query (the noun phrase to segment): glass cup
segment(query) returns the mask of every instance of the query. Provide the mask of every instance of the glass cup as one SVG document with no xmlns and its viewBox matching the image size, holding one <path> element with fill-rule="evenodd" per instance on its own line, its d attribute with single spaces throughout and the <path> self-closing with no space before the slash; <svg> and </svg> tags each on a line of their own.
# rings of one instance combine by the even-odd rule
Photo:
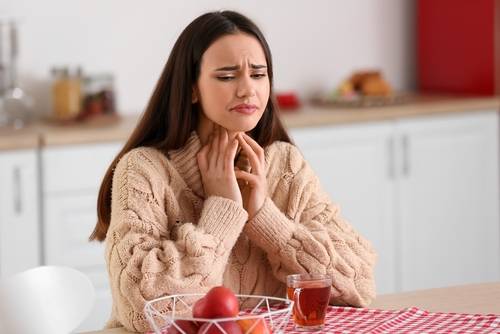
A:
<svg viewBox="0 0 500 334">
<path fill-rule="evenodd" d="M 332 280 L 328 275 L 318 274 L 295 274 L 287 276 L 287 298 L 294 301 L 293 312 L 293 318 L 295 325 L 295 330 L 300 331 L 320 331 L 324 326 L 326 311 L 329 303 Z"/>
</svg>

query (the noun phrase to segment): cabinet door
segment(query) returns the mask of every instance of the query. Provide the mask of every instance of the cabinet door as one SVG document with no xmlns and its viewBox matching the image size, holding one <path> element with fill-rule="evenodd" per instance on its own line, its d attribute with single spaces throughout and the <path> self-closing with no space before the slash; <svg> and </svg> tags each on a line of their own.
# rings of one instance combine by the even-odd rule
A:
<svg viewBox="0 0 500 334">
<path fill-rule="evenodd" d="M 121 142 L 111 142 L 111 143 L 76 145 L 69 145 L 49 147 L 42 150 L 41 159 L 42 167 L 42 175 L 44 183 L 43 188 L 44 195 L 51 195 L 55 194 L 64 195 L 80 192 L 84 190 L 91 191 L 98 189 L 101 183 L 103 176 L 111 162 L 123 145 Z"/>
<path fill-rule="evenodd" d="M 70 196 L 48 196 L 45 200 L 44 220 L 45 226 L 44 244 L 45 248 L 45 261 L 47 265 L 62 265 L 72 267 L 86 274 L 91 280 L 96 290 L 97 298 L 92 313 L 79 329 L 79 331 L 101 329 L 109 318 L 111 307 L 111 299 L 107 274 L 104 257 L 104 244 L 95 242 L 89 242 L 88 238 L 97 220 L 96 205 L 97 193 L 85 193 L 83 194 L 74 194 Z"/>
<path fill-rule="evenodd" d="M 44 181 L 44 211 L 43 215 L 44 229 L 44 255 L 45 263 L 51 265 L 65 265 L 70 266 L 86 274 L 92 281 L 96 290 L 97 298 L 94 308 L 89 316 L 76 331 L 84 331 L 101 329 L 109 318 L 111 310 L 111 296 L 104 256 L 104 244 L 96 242 L 89 242 L 88 238 L 97 221 L 97 198 L 99 186 L 107 168 L 123 144 L 115 142 L 114 143 L 83 145 L 73 145 L 46 148 L 42 152 L 42 161 Z"/>
<path fill-rule="evenodd" d="M 393 125 L 389 122 L 384 123 L 374 123 L 366 125 L 336 126 L 292 130 L 291 134 L 305 157 L 319 177 L 323 187 L 330 195 L 333 201 L 342 208 L 342 214 L 361 234 L 372 242 L 378 254 L 378 260 L 376 268 L 376 280 L 378 293 L 385 293 L 394 292 L 396 288 L 394 235 L 393 206 L 394 173 L 393 164 L 394 151 L 393 142 Z"/>
<path fill-rule="evenodd" d="M 35 150 L 24 150 L 0 153 L 0 277 L 6 277 L 33 267 L 40 265 L 41 256 L 39 219 L 39 187 L 37 154 Z"/>
<path fill-rule="evenodd" d="M 482 112 L 478 112 L 400 121 L 398 129 L 401 146 L 402 166 L 398 186 L 399 214 L 402 290 L 410 290 L 479 282 L 500 279 L 499 214 L 498 116 L 496 111 Z"/>
</svg>

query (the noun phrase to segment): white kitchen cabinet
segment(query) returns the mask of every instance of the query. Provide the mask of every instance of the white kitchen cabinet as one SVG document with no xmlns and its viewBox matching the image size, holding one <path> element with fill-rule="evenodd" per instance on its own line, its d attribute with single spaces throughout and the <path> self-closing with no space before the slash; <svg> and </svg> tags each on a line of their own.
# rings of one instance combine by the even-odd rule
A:
<svg viewBox="0 0 500 334">
<path fill-rule="evenodd" d="M 499 178 L 498 151 L 498 112 L 476 112 L 474 113 L 399 121 L 397 128 L 403 152 L 401 174 L 398 180 L 398 224 L 402 290 L 413 290 L 422 288 L 447 286 L 496 280 L 500 280 Z"/>
<path fill-rule="evenodd" d="M 291 133 L 297 144 L 318 175 L 324 187 L 343 210 L 343 215 L 358 230 L 373 243 L 379 255 L 376 271 L 377 292 L 383 293 L 487 281 L 500 279 L 500 252 L 498 114 L 495 110 L 481 112 L 477 111 L 356 125 L 334 126 L 315 128 L 293 129 Z"/>
<path fill-rule="evenodd" d="M 40 265 L 40 236 L 39 203 L 38 155 L 36 150 L 21 150 L 0 152 L 0 277 L 7 277 L 30 268 Z"/>
<path fill-rule="evenodd" d="M 368 125 L 334 126 L 315 128 L 292 129 L 291 134 L 304 156 L 320 179 L 322 186 L 329 194 L 334 202 L 340 206 L 342 215 L 364 236 L 372 242 L 379 255 L 376 271 L 377 289 L 379 293 L 391 292 L 396 290 L 396 276 L 394 226 L 393 216 L 394 194 L 393 178 L 395 173 L 392 163 L 394 156 L 394 144 L 393 135 L 394 129 L 391 123 L 375 123 Z"/>
<path fill-rule="evenodd" d="M 109 317 L 111 309 L 111 298 L 104 256 L 104 244 L 96 242 L 89 243 L 88 238 L 97 220 L 96 208 L 97 194 L 76 194 L 65 196 L 48 196 L 45 200 L 45 213 L 44 217 L 45 225 L 45 256 L 47 264 L 54 265 L 63 265 L 72 267 L 86 274 L 91 280 L 96 290 L 96 297 L 95 306 L 87 321 L 83 323 L 79 330 L 89 330 L 102 328 Z"/>
<path fill-rule="evenodd" d="M 123 144 L 114 142 L 109 143 L 86 145 L 72 145 L 43 148 L 42 153 L 42 166 L 44 185 L 43 190 L 44 262 L 49 265 L 65 265 L 70 266 L 86 274 L 92 281 L 96 290 L 97 299 L 93 311 L 84 323 L 76 331 L 88 331 L 102 328 L 109 317 L 111 309 L 111 297 L 104 257 L 104 244 L 96 242 L 89 242 L 88 238 L 97 221 L 97 197 L 100 184 L 107 168 Z"/>
</svg>

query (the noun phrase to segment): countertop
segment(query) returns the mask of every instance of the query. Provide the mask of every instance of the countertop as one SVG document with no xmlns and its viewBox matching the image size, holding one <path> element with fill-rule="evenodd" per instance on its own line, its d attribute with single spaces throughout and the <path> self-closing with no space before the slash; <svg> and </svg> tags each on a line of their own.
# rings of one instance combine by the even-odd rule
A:
<svg viewBox="0 0 500 334">
<path fill-rule="evenodd" d="M 382 295 L 376 298 L 376 299 L 369 308 L 378 309 L 401 309 L 409 307 L 416 307 L 433 312 L 451 312 L 481 314 L 500 314 L 500 282 L 487 283 L 477 284 L 449 287 L 394 294 Z M 90 332 L 84 334 L 125 334 L 132 333 L 122 328 Z"/>
<path fill-rule="evenodd" d="M 500 97 L 454 97 L 432 96 L 413 96 L 404 103 L 390 106 L 357 108 L 337 108 L 322 106 L 306 105 L 294 111 L 282 111 L 281 117 L 286 127 L 293 128 L 352 123 L 371 122 L 424 115 L 462 112 L 467 111 L 500 110 Z M 112 118 L 96 119 L 87 122 L 63 125 L 41 121 L 35 122 L 19 130 L 7 128 L 0 128 L 0 150 L 8 150 L 34 148 L 45 146 L 93 143 L 112 141 L 125 141 L 128 137 L 138 121 L 139 115 Z"/>
</svg>

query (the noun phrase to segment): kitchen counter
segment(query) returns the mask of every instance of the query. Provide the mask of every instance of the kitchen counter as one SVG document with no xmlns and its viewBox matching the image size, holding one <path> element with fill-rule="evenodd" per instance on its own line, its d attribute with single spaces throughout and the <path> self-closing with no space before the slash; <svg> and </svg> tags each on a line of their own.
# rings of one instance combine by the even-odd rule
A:
<svg viewBox="0 0 500 334">
<path fill-rule="evenodd" d="M 0 128 L 0 150 L 35 148 L 42 146 L 48 146 L 91 143 L 117 141 L 125 141 L 131 133 L 135 126 L 138 120 L 138 115 L 115 117 L 108 117 L 96 118 L 92 120 L 79 123 L 72 123 L 65 125 L 58 124 L 53 122 L 41 121 L 35 122 L 24 128 L 17 130 L 9 128 Z"/>
<path fill-rule="evenodd" d="M 408 98 L 404 103 L 388 106 L 356 108 L 334 108 L 325 106 L 321 107 L 317 106 L 306 106 L 296 112 L 283 112 L 283 121 L 287 127 L 293 128 L 311 126 L 318 126 L 332 124 L 344 124 L 351 123 L 372 122 L 437 114 L 453 113 L 471 111 L 500 110 L 500 96 L 494 97 L 454 97 L 432 96 L 414 96 Z"/>
<path fill-rule="evenodd" d="M 391 106 L 358 108 L 337 108 L 306 105 L 295 111 L 282 111 L 282 118 L 285 125 L 290 128 L 352 123 L 371 122 L 424 115 L 462 112 L 467 111 L 500 109 L 500 97 L 460 97 L 416 96 L 408 99 L 406 103 Z M 137 123 L 139 115 L 134 115 L 113 119 L 101 119 L 70 125 L 57 125 L 41 121 L 32 124 L 25 128 L 18 130 L 6 128 L 0 130 L 0 150 L 35 148 L 42 146 L 47 146 L 71 144 L 80 144 L 113 141 L 125 141 Z"/>
<path fill-rule="evenodd" d="M 416 307 L 433 312 L 451 312 L 481 314 L 500 314 L 500 282 L 486 283 L 424 290 L 404 293 L 383 295 L 379 296 L 372 304 L 369 308 L 380 309 L 401 309 L 409 307 Z M 121 328 L 89 332 L 85 334 L 126 334 L 130 332 Z"/>
<path fill-rule="evenodd" d="M 35 148 L 40 146 L 40 136 L 37 125 L 31 125 L 21 129 L 0 128 L 0 151 L 4 150 L 19 149 L 26 149 Z"/>
</svg>

